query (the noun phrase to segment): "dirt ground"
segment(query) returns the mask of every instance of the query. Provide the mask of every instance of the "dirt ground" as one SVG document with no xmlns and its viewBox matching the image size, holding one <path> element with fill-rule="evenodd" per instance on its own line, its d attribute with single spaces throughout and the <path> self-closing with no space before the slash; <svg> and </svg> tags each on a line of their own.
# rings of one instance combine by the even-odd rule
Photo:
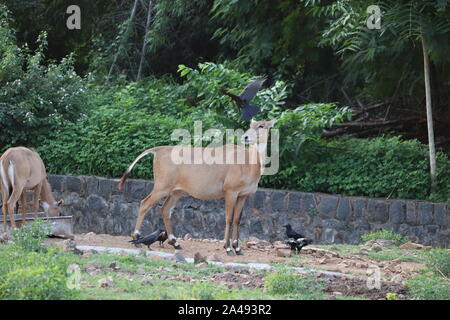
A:
<svg viewBox="0 0 450 320">
<path fill-rule="evenodd" d="M 329 298 L 334 299 L 338 296 L 349 296 L 375 300 L 386 299 L 386 293 L 395 293 L 398 299 L 409 299 L 404 284 L 406 280 L 417 275 L 424 265 L 417 262 L 405 262 L 398 259 L 381 261 L 367 258 L 367 254 L 371 247 L 361 246 L 350 247 L 353 249 L 352 254 L 343 254 L 338 246 L 319 246 L 311 245 L 303 248 L 300 254 L 294 254 L 281 242 L 272 243 L 252 237 L 245 241 L 241 241 L 241 247 L 244 254 L 237 256 L 228 256 L 223 247 L 223 241 L 214 239 L 193 239 L 188 237 L 177 241 L 181 244 L 182 250 L 176 250 L 166 243 L 162 249 L 157 242 L 151 245 L 151 250 L 169 253 L 180 253 L 186 258 L 194 258 L 195 253 L 199 253 L 209 261 L 244 263 L 250 262 L 283 265 L 291 267 L 301 267 L 314 269 L 322 271 L 330 271 L 340 273 L 336 274 L 318 273 L 319 280 L 326 284 L 325 292 L 329 294 Z M 231 267 L 226 272 L 214 274 L 202 280 L 210 281 L 233 288 L 262 288 L 265 281 L 264 276 L 249 269 Z M 102 234 L 86 233 L 88 234 L 77 234 L 74 239 L 77 246 L 99 246 L 115 248 L 136 248 L 129 241 L 131 237 Z M 381 288 L 368 288 L 368 278 L 374 270 L 379 271 Z M 186 275 L 180 275 L 171 280 L 184 281 L 193 281 Z M 46 242 L 57 244 L 65 239 L 53 238 L 48 238 Z M 402 255 L 414 255 L 414 252 L 406 252 Z M 169 279 L 174 276 L 163 275 Z M 339 275 L 344 273 L 352 276 Z"/>
<path fill-rule="evenodd" d="M 228 256 L 223 247 L 223 241 L 214 239 L 177 239 L 183 249 L 176 250 L 166 242 L 162 249 L 157 242 L 151 245 L 151 250 L 172 253 L 180 252 L 186 258 L 193 258 L 197 252 L 211 260 L 225 262 L 248 263 L 248 262 L 274 264 L 283 264 L 293 267 L 302 267 L 358 275 L 368 275 L 368 269 L 376 267 L 380 272 L 381 279 L 389 281 L 395 279 L 400 283 L 404 280 L 416 275 L 424 266 L 420 263 L 395 260 L 385 261 L 380 261 L 369 259 L 363 250 L 360 254 L 350 256 L 333 251 L 329 246 L 325 249 L 313 245 L 305 247 L 298 256 L 296 253 L 286 257 L 282 255 L 289 255 L 290 251 L 286 246 L 279 242 L 272 243 L 254 238 L 240 243 L 244 255 L 234 256 Z M 87 233 L 75 235 L 75 239 L 77 245 L 99 246 L 119 248 L 136 248 L 129 241 L 131 237 L 123 236 L 115 236 L 104 234 Z M 62 239 L 54 238 L 47 241 L 51 242 L 63 241 Z"/>
</svg>

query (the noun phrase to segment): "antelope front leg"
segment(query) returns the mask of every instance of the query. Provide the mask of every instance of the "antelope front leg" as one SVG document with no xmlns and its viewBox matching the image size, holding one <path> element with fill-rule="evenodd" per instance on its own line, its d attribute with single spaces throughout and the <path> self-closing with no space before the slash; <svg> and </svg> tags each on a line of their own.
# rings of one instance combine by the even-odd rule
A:
<svg viewBox="0 0 450 320">
<path fill-rule="evenodd" d="M 224 248 L 225 248 L 228 255 L 234 255 L 234 253 L 231 248 L 230 245 L 230 230 L 233 217 L 233 213 L 237 198 L 237 194 L 230 192 L 226 194 L 225 198 L 226 224 L 224 240 Z"/>
<path fill-rule="evenodd" d="M 237 255 L 242 255 L 242 253 L 241 248 L 240 248 L 238 243 L 239 237 L 239 225 L 242 214 L 242 210 L 247 196 L 242 196 L 244 197 L 238 197 L 234 210 L 233 225 L 232 241 L 232 245 Z"/>
<path fill-rule="evenodd" d="M 143 200 L 141 201 L 138 216 L 136 223 L 134 232 L 131 235 L 133 239 L 137 239 L 139 237 L 140 233 L 140 229 L 141 227 L 146 214 L 150 208 L 157 204 L 159 200 L 166 196 L 168 194 L 165 192 L 154 190 Z"/>
</svg>

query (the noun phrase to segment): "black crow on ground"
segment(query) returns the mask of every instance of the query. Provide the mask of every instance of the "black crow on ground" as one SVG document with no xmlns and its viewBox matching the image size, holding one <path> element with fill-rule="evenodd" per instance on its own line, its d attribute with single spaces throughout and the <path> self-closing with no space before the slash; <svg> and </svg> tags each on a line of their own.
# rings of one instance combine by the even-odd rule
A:
<svg viewBox="0 0 450 320">
<path fill-rule="evenodd" d="M 144 237 L 129 241 L 129 242 L 133 243 L 136 247 L 141 247 L 137 245 L 143 244 L 150 248 L 150 245 L 157 241 L 161 241 L 160 238 L 165 232 L 163 229 L 157 229 L 157 230 L 148 235 Z"/>
<path fill-rule="evenodd" d="M 304 236 L 300 234 L 293 230 L 290 224 L 288 224 L 284 226 L 286 229 L 286 234 L 288 238 L 293 238 L 295 240 L 301 238 L 305 238 Z"/>
<path fill-rule="evenodd" d="M 244 121 L 247 121 L 253 118 L 256 114 L 260 112 L 260 108 L 249 104 L 252 99 L 254 98 L 264 82 L 268 79 L 265 75 L 264 77 L 255 80 L 246 86 L 244 90 L 238 95 L 233 94 L 228 91 L 224 88 L 221 88 L 221 92 L 226 95 L 227 95 L 235 101 L 241 111 L 242 115 Z"/>
<path fill-rule="evenodd" d="M 289 245 L 291 250 L 297 252 L 295 253 L 299 253 L 303 247 L 314 242 L 310 239 L 304 238 L 299 238 L 297 239 L 290 239 L 285 242 L 285 243 Z"/>
</svg>

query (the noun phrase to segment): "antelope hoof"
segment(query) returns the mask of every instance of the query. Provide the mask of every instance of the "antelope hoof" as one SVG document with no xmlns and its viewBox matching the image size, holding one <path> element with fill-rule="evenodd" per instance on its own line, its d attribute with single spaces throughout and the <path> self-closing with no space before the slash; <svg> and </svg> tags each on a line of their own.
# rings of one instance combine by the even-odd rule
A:
<svg viewBox="0 0 450 320">
<path fill-rule="evenodd" d="M 226 248 L 226 252 L 228 256 L 234 256 L 237 254 L 230 248 Z"/>
<path fill-rule="evenodd" d="M 131 234 L 131 238 L 134 240 L 138 240 L 140 237 L 140 233 L 134 232 Z"/>
<path fill-rule="evenodd" d="M 241 249 L 242 248 L 237 247 L 239 248 L 235 248 L 235 251 L 236 255 L 243 255 L 243 253 Z"/>
<path fill-rule="evenodd" d="M 178 250 L 182 249 L 181 245 L 180 244 L 176 242 L 177 243 L 173 244 L 173 247 Z"/>
</svg>

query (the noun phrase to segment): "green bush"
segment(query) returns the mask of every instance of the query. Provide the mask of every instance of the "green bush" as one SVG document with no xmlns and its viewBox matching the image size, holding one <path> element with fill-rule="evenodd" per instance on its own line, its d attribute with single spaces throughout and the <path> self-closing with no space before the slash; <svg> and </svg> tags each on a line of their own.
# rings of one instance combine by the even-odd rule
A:
<svg viewBox="0 0 450 320">
<path fill-rule="evenodd" d="M 50 132 L 54 132 L 71 122 L 75 121 L 80 117 L 86 103 L 86 82 L 75 73 L 73 66 L 74 62 L 72 56 L 66 57 L 59 63 L 44 60 L 44 52 L 47 46 L 46 33 L 42 33 L 37 40 L 38 47 L 35 52 L 31 52 L 26 46 L 20 47 L 15 44 L 15 33 L 10 26 L 11 22 L 8 11 L 0 5 L 0 141 L 0 152 L 7 147 L 20 145 L 33 146 L 39 145 Z"/>
<path fill-rule="evenodd" d="M 19 246 L 9 246 L 0 251 L 0 291 L 0 299 L 34 299 L 38 300 L 47 299 L 73 299 L 77 297 L 78 291 L 69 289 L 66 284 L 68 279 L 67 269 L 69 265 L 75 261 L 73 254 L 61 252 L 58 248 L 50 248 L 47 250 L 38 252 L 25 250 Z"/>
<path fill-rule="evenodd" d="M 24 250 L 29 251 L 41 251 L 45 249 L 42 243 L 43 239 L 48 235 L 51 229 L 50 225 L 46 222 L 39 219 L 37 219 L 30 224 L 26 224 L 20 228 L 12 231 L 12 233 L 14 244 L 20 247 Z"/>
<path fill-rule="evenodd" d="M 429 251 L 427 256 L 425 262 L 429 269 L 433 271 L 437 276 L 444 276 L 448 278 L 450 275 L 450 253 L 448 249 L 444 249 L 434 248 Z"/>
<path fill-rule="evenodd" d="M 67 280 L 66 276 L 56 267 L 51 268 L 44 265 L 34 266 L 30 267 L 24 267 L 15 269 L 4 275 L 5 279 L 0 286 L 0 299 L 25 300 L 45 300 L 70 299 L 74 297 L 73 293 L 74 292 L 67 288 L 66 282 Z"/>
<path fill-rule="evenodd" d="M 262 177 L 261 186 L 276 188 L 299 190 L 307 192 L 322 192 L 326 193 L 387 198 L 424 199 L 446 202 L 450 201 L 450 161 L 447 155 L 441 152 L 437 152 L 437 187 L 435 193 L 431 193 L 430 188 L 429 160 L 427 147 L 416 140 L 403 140 L 399 137 L 380 137 L 372 139 L 345 138 L 325 141 L 321 140 L 305 142 L 299 149 L 297 157 L 291 157 L 295 152 L 294 145 L 290 146 L 291 150 L 282 154 L 280 161 L 280 171 L 275 175 Z"/>
<path fill-rule="evenodd" d="M 321 299 L 324 295 L 323 293 L 324 285 L 318 281 L 314 275 L 309 275 L 297 274 L 288 270 L 281 269 L 276 272 L 269 275 L 265 278 L 264 288 L 271 294 L 287 295 L 302 299 Z"/>
<path fill-rule="evenodd" d="M 407 238 L 400 234 L 398 234 L 390 230 L 389 230 L 382 229 L 377 231 L 371 232 L 364 234 L 361 236 L 361 240 L 364 242 L 372 240 L 382 239 L 385 240 L 391 240 L 395 241 L 397 245 L 403 244 L 403 243 L 407 242 Z"/>
<path fill-rule="evenodd" d="M 446 279 L 441 278 L 443 277 L 428 273 L 413 278 L 407 281 L 406 286 L 409 292 L 415 299 L 426 300 L 450 300 L 450 282 Z"/>
</svg>

